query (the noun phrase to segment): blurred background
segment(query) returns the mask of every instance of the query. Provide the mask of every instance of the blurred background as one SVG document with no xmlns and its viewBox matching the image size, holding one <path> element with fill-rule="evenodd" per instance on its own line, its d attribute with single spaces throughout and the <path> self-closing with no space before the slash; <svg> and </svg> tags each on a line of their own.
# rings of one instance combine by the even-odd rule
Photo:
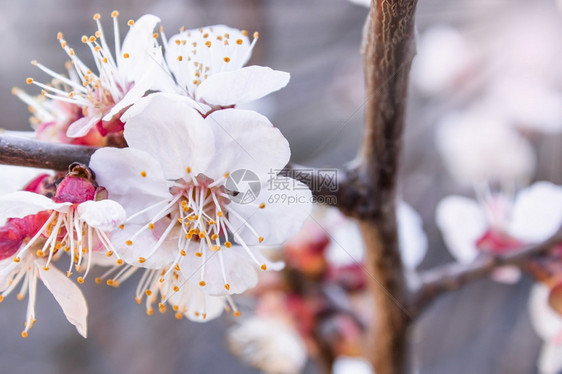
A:
<svg viewBox="0 0 562 374">
<path fill-rule="evenodd" d="M 367 9 L 345 0 L 113 0 L 0 1 L 0 98 L 1 128 L 16 130 L 29 130 L 27 107 L 9 93 L 13 86 L 24 87 L 26 77 L 48 80 L 28 62 L 35 59 L 60 72 L 66 59 L 55 37 L 59 30 L 81 58 L 87 61 L 89 53 L 79 38 L 96 30 L 91 15 L 100 12 L 107 32 L 111 33 L 110 11 L 118 9 L 123 31 L 126 21 L 150 12 L 160 17 L 169 37 L 182 25 L 190 28 L 221 23 L 261 33 L 251 62 L 290 72 L 292 77 L 287 88 L 255 104 L 253 108 L 269 116 L 291 143 L 294 162 L 320 167 L 342 166 L 354 158 L 361 140 L 363 107 L 368 104 L 363 93 L 362 68 L 359 45 Z M 562 182 L 561 154 L 562 98 L 562 14 L 553 0 L 420 0 L 417 13 L 418 53 L 414 63 L 408 108 L 404 153 L 401 162 L 400 190 L 402 197 L 422 215 L 430 249 L 420 268 L 424 269 L 452 260 L 434 223 L 435 206 L 443 196 L 453 193 L 471 194 L 470 186 L 464 186 L 448 174 L 436 148 L 436 128 L 452 114 L 479 113 L 493 107 L 495 115 L 518 126 L 527 134 L 537 156 L 537 168 L 531 179 Z M 90 306 L 89 338 L 84 341 L 66 321 L 56 302 L 43 286 L 37 300 L 38 321 L 27 340 L 19 338 L 26 304 L 9 299 L 0 306 L 0 363 L 12 373 L 149 373 L 252 373 L 257 371 L 242 364 L 228 352 L 223 334 L 234 318 L 229 315 L 204 325 L 174 319 L 172 314 L 147 316 L 143 307 L 134 303 L 134 279 L 115 289 L 87 282 L 82 286 Z M 484 279 L 440 298 L 429 308 L 414 329 L 413 356 L 422 373 L 536 373 L 536 361 L 541 342 L 532 330 L 526 306 L 531 279 L 525 279 L 514 287 Z M 314 362 L 305 367 L 306 373 L 316 373 Z M 30 86 L 27 92 L 40 93 Z"/>
</svg>

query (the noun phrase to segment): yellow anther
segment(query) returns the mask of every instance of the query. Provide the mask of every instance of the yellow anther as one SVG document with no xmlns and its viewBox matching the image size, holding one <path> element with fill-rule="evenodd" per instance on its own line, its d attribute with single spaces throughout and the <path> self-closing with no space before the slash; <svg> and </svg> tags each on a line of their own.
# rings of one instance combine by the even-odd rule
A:
<svg viewBox="0 0 562 374">
<path fill-rule="evenodd" d="M 147 261 L 146 260 L 144 257 L 139 257 L 138 260 L 139 263 L 143 263 Z"/>
<path fill-rule="evenodd" d="M 148 308 L 146 311 L 146 314 L 150 316 L 153 315 L 153 310 L 152 308 Z"/>
<path fill-rule="evenodd" d="M 186 234 L 185 236 L 187 240 L 191 240 L 192 236 L 192 234 L 190 233 Z"/>
<path fill-rule="evenodd" d="M 0 303 L 3 301 L 4 297 L 5 296 L 0 295 Z"/>
<path fill-rule="evenodd" d="M 263 237 L 259 237 L 258 239 L 260 244 L 261 243 L 262 243 L 264 239 Z"/>
<path fill-rule="evenodd" d="M 152 291 L 148 289 L 146 290 L 145 291 L 145 292 L 147 296 L 151 296 L 152 295 Z"/>
<path fill-rule="evenodd" d="M 111 16 L 113 18 L 115 18 L 119 16 L 119 12 L 117 10 L 113 10 L 115 11 L 112 11 Z"/>
<path fill-rule="evenodd" d="M 165 313 L 167 308 L 166 308 L 165 304 L 161 303 L 159 303 L 159 309 L 161 313 Z"/>
<path fill-rule="evenodd" d="M 181 251 L 180 249 L 180 253 L 182 256 L 186 256 L 186 251 L 182 249 Z"/>
<path fill-rule="evenodd" d="M 38 257 L 42 257 L 46 255 L 45 254 L 42 250 L 38 250 L 37 249 L 36 254 Z"/>
<path fill-rule="evenodd" d="M 257 32 L 254 32 L 253 37 L 254 39 L 258 39 L 259 37 L 259 32 L 255 31 Z"/>
<path fill-rule="evenodd" d="M 83 284 L 84 282 L 84 281 L 83 277 L 79 276 L 77 279 L 77 281 L 79 284 Z"/>
<path fill-rule="evenodd" d="M 239 317 L 241 315 L 240 311 L 234 311 L 233 315 L 235 316 L 233 317 Z"/>
<path fill-rule="evenodd" d="M 231 173 L 227 172 L 225 174 L 224 172 L 224 177 L 227 178 L 228 178 L 230 174 Z"/>
<path fill-rule="evenodd" d="M 194 254 L 198 257 L 202 257 L 202 253 L 201 252 L 197 252 Z"/>
<path fill-rule="evenodd" d="M 160 278 L 159 281 L 159 283 L 164 283 L 164 278 Z"/>
<path fill-rule="evenodd" d="M 224 243 L 225 247 L 230 248 L 232 247 L 232 243 L 229 241 L 227 241 Z"/>
<path fill-rule="evenodd" d="M 217 240 L 218 238 L 218 234 L 213 234 L 211 237 L 212 240 Z"/>
<path fill-rule="evenodd" d="M 212 44 L 211 41 L 207 41 L 206 40 L 205 45 L 210 48 Z"/>
<path fill-rule="evenodd" d="M 113 281 L 112 279 L 108 279 L 106 282 L 106 283 L 108 286 L 112 286 L 113 285 Z"/>
<path fill-rule="evenodd" d="M 176 264 L 174 267 L 174 268 L 176 271 L 180 271 L 180 267 L 179 264 Z"/>
<path fill-rule="evenodd" d="M 182 42 L 178 39 L 175 40 L 176 45 L 180 45 L 181 43 Z"/>
<path fill-rule="evenodd" d="M 265 203 L 261 203 L 259 206 L 260 209 L 264 209 L 266 205 Z"/>
<path fill-rule="evenodd" d="M 154 230 L 154 226 L 155 227 L 153 223 L 149 223 L 148 226 L 150 230 Z"/>
<path fill-rule="evenodd" d="M 221 247 L 218 245 L 214 245 L 211 249 L 211 250 L 217 252 L 215 251 L 219 251 Z"/>
<path fill-rule="evenodd" d="M 248 31 L 246 30 L 241 30 L 241 34 L 245 36 L 249 35 L 248 34 Z"/>
<path fill-rule="evenodd" d="M 173 311 L 177 312 L 179 310 L 179 306 L 177 305 L 173 305 L 172 307 Z"/>
<path fill-rule="evenodd" d="M 224 57 L 224 61 L 227 63 L 230 62 L 230 58 L 228 57 Z"/>
<path fill-rule="evenodd" d="M 201 239 L 205 238 L 206 234 L 205 232 L 200 232 L 199 235 L 198 235 L 200 239 Z"/>
<path fill-rule="evenodd" d="M 105 56 L 102 60 L 103 63 L 108 63 L 108 60 Z"/>
<path fill-rule="evenodd" d="M 49 267 L 48 266 L 44 266 L 43 269 L 45 271 L 49 271 Z"/>
<path fill-rule="evenodd" d="M 224 215 L 222 211 L 218 211 L 217 213 L 218 217 L 223 217 Z"/>
<path fill-rule="evenodd" d="M 129 53 L 123 53 L 123 58 L 127 59 L 131 56 L 130 55 Z"/>
<path fill-rule="evenodd" d="M 157 33 L 153 33 L 153 38 L 156 38 L 154 39 L 158 38 L 159 34 Z"/>
<path fill-rule="evenodd" d="M 230 286 L 227 282 L 224 286 L 226 290 L 230 290 Z"/>
<path fill-rule="evenodd" d="M 179 313 L 175 313 L 175 318 L 178 319 L 182 319 L 183 315 L 182 314 L 178 312 Z"/>
<path fill-rule="evenodd" d="M 88 39 L 87 36 L 83 35 L 81 38 L 82 43 L 87 43 Z"/>
<path fill-rule="evenodd" d="M 34 80 L 32 79 L 34 78 L 27 78 L 26 81 L 27 84 L 32 84 Z"/>
<path fill-rule="evenodd" d="M 57 40 L 61 40 L 63 37 L 63 36 L 62 32 L 58 32 L 57 35 Z"/>
<path fill-rule="evenodd" d="M 133 26 L 134 24 L 134 20 L 130 20 L 127 22 L 128 26 Z"/>
<path fill-rule="evenodd" d="M 181 62 L 183 59 L 183 57 L 182 56 L 178 56 L 177 59 L 177 60 Z"/>
<path fill-rule="evenodd" d="M 99 30 L 94 33 L 94 34 L 96 38 L 100 38 L 101 37 L 101 33 Z"/>
<path fill-rule="evenodd" d="M 203 36 L 203 38 L 208 38 L 209 34 L 207 33 L 206 32 Z"/>
<path fill-rule="evenodd" d="M 90 36 L 89 41 L 93 43 L 94 41 L 95 43 L 96 37 L 95 36 Z"/>
<path fill-rule="evenodd" d="M 128 240 L 124 243 L 128 246 L 130 246 L 134 243 L 130 240 Z"/>
<path fill-rule="evenodd" d="M 142 302 L 142 298 L 137 296 L 136 298 L 135 296 L 135 300 L 137 304 L 140 304 Z"/>
<path fill-rule="evenodd" d="M 102 278 L 100 277 L 96 277 L 95 279 L 95 283 L 97 284 L 101 284 L 102 282 Z"/>
<path fill-rule="evenodd" d="M 28 336 L 28 332 L 26 331 L 22 331 L 21 336 L 23 338 L 27 338 Z"/>
<path fill-rule="evenodd" d="M 74 56 L 75 54 L 74 50 L 71 48 L 69 50 L 69 54 L 70 56 Z"/>
<path fill-rule="evenodd" d="M 267 268 L 266 264 L 262 264 L 261 267 L 262 270 L 266 271 L 267 269 Z"/>
<path fill-rule="evenodd" d="M 236 42 L 239 46 L 240 45 L 243 43 L 243 40 L 241 39 L 237 39 Z"/>
<path fill-rule="evenodd" d="M 173 288 L 174 292 L 178 292 L 179 291 L 179 287 L 178 286 L 174 286 Z"/>
<path fill-rule="evenodd" d="M 123 265 L 123 260 L 121 259 L 119 259 L 116 261 L 117 265 Z"/>
<path fill-rule="evenodd" d="M 105 255 L 108 257 L 111 257 L 112 256 L 114 252 L 110 250 L 106 251 Z"/>
<path fill-rule="evenodd" d="M 99 13 L 97 13 L 93 15 L 93 20 L 97 21 L 98 20 L 102 17 L 101 16 Z"/>
<path fill-rule="evenodd" d="M 225 33 L 224 35 L 227 40 L 230 36 L 229 33 Z"/>
<path fill-rule="evenodd" d="M 204 281 L 200 281 L 199 284 L 199 286 L 204 287 L 206 284 L 206 282 Z"/>
<path fill-rule="evenodd" d="M 73 274 L 71 271 L 67 271 L 66 273 L 68 278 L 69 277 Z"/>
<path fill-rule="evenodd" d="M 19 292 L 16 296 L 16 298 L 19 302 L 20 301 L 24 299 L 24 295 L 23 294 L 19 294 Z"/>
<path fill-rule="evenodd" d="M 191 173 L 191 168 L 190 167 L 186 167 L 186 171 L 187 173 Z"/>
</svg>

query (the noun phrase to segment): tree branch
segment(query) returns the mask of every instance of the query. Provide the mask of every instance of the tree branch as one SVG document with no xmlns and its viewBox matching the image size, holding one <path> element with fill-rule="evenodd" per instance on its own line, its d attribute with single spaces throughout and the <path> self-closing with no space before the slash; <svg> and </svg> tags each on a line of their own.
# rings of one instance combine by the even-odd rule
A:
<svg viewBox="0 0 562 374">
<path fill-rule="evenodd" d="M 14 165 L 57 170 L 58 171 L 64 171 L 68 170 L 68 166 L 74 162 L 78 162 L 87 165 L 91 156 L 97 148 L 75 145 L 43 142 L 38 140 L 6 135 L 0 135 L 0 164 Z"/>
<path fill-rule="evenodd" d="M 482 255 L 470 264 L 453 263 L 440 266 L 424 272 L 420 274 L 421 281 L 421 285 L 419 290 L 415 296 L 412 304 L 416 312 L 422 311 L 425 306 L 443 292 L 455 290 L 467 283 L 471 281 L 480 279 L 490 275 L 496 269 L 501 266 L 511 265 L 512 266 L 523 267 L 529 259 L 543 254 L 557 245 L 562 244 L 562 229 L 560 231 L 544 242 L 497 255 Z"/>
<path fill-rule="evenodd" d="M 406 371 L 407 355 L 407 343 L 406 334 L 411 319 L 405 310 L 407 291 L 403 274 L 398 243 L 395 208 L 396 182 L 405 112 L 409 71 L 414 52 L 414 16 L 416 0 L 373 0 L 365 30 L 363 47 L 366 93 L 369 103 L 366 108 L 365 117 L 364 140 L 360 154 L 360 165 L 355 175 L 355 185 L 364 199 L 350 214 L 357 218 L 365 241 L 366 251 L 366 265 L 370 275 L 370 286 L 375 302 L 369 348 L 369 354 L 377 374 L 398 374 Z"/>
</svg>

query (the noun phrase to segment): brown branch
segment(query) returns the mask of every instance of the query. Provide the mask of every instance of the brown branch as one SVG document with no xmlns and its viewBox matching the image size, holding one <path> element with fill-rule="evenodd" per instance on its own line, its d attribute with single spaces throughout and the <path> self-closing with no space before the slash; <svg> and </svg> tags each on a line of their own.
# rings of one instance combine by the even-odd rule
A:
<svg viewBox="0 0 562 374">
<path fill-rule="evenodd" d="M 482 255 L 470 264 L 453 263 L 440 266 L 424 272 L 420 274 L 421 282 L 420 289 L 414 297 L 412 304 L 416 312 L 420 312 L 434 299 L 443 292 L 456 290 L 468 282 L 484 278 L 490 275 L 490 273 L 499 267 L 508 265 L 520 267 L 525 266 L 528 260 L 532 258 L 543 254 L 553 247 L 562 243 L 562 230 L 545 241 L 538 244 L 529 246 L 497 255 Z"/>
<path fill-rule="evenodd" d="M 74 162 L 78 162 L 87 165 L 91 156 L 97 148 L 83 146 L 43 142 L 38 140 L 6 135 L 0 135 L 0 164 L 14 165 L 57 170 L 64 171 L 68 170 L 68 166 Z"/>
<path fill-rule="evenodd" d="M 349 213 L 357 218 L 364 238 L 367 251 L 366 266 L 371 275 L 370 284 L 375 303 L 370 339 L 369 354 L 377 374 L 394 374 L 406 372 L 407 343 L 406 334 L 410 321 L 409 315 L 405 309 L 407 294 L 398 245 L 395 209 L 396 182 L 405 112 L 409 70 L 413 56 L 414 16 L 416 0 L 373 0 L 365 32 L 363 45 L 366 92 L 370 104 L 366 106 L 364 140 L 360 155 L 361 163 L 355 174 L 355 184 L 363 200 Z"/>
</svg>

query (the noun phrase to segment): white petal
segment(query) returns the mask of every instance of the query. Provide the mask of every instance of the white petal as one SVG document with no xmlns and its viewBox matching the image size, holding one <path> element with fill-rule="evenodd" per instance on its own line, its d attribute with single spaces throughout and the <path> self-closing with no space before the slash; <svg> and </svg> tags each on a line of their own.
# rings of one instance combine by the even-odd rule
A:
<svg viewBox="0 0 562 374">
<path fill-rule="evenodd" d="M 155 47 L 155 40 L 153 36 L 156 25 L 161 21 L 158 17 L 149 14 L 143 16 L 136 21 L 127 34 L 123 42 L 121 49 L 121 55 L 116 57 L 120 73 L 125 75 L 127 82 L 135 82 L 146 70 L 147 65 L 151 63 L 152 59 L 150 52 Z M 130 56 L 127 58 L 122 57 L 126 52 Z"/>
<path fill-rule="evenodd" d="M 196 99 L 213 106 L 227 106 L 245 103 L 259 99 L 286 86 L 290 79 L 290 74 L 285 72 L 274 70 L 268 67 L 258 66 L 248 66 L 235 71 L 217 73 L 210 76 L 200 84 L 196 91 Z"/>
<path fill-rule="evenodd" d="M 267 118 L 260 114 L 252 111 L 233 109 L 215 111 L 205 119 L 205 124 L 214 131 L 216 153 L 214 158 L 204 173 L 214 180 L 227 172 L 245 169 L 255 173 L 260 180 L 264 180 L 272 173 L 276 174 L 288 163 L 290 156 L 290 150 L 288 142 L 277 128 L 275 128 Z"/>
<path fill-rule="evenodd" d="M 116 202 L 111 200 L 102 200 L 100 201 L 87 201 L 79 205 L 77 210 L 80 219 L 86 222 L 90 226 L 97 229 L 108 232 L 112 231 L 125 222 L 126 214 L 122 206 Z"/>
<path fill-rule="evenodd" d="M 134 214 L 144 208 L 159 201 L 170 199 L 169 186 L 164 177 L 160 164 L 149 154 L 141 150 L 131 148 L 119 149 L 106 147 L 98 150 L 92 155 L 89 166 L 95 172 L 97 182 L 107 189 L 109 198 L 116 201 L 122 205 L 129 215 Z M 144 170 L 146 177 L 141 176 Z"/>
<path fill-rule="evenodd" d="M 41 169 L 7 165 L 0 165 L 0 174 L 2 181 L 0 184 L 0 196 L 9 193 L 23 189 L 28 183 L 41 174 L 52 174 L 52 171 Z"/>
<path fill-rule="evenodd" d="M 327 208 L 323 220 L 314 219 L 312 225 L 318 224 L 322 226 L 323 221 L 326 223 L 326 227 L 321 227 L 330 237 L 331 239 L 326 250 L 326 259 L 333 265 L 338 266 L 342 266 L 359 263 L 363 261 L 365 254 L 365 249 L 363 239 L 358 225 L 353 219 L 346 217 L 337 209 L 333 209 Z"/>
<path fill-rule="evenodd" d="M 357 357 L 340 356 L 335 360 L 333 368 L 333 374 L 375 374 L 371 364 L 365 359 Z"/>
<path fill-rule="evenodd" d="M 98 114 L 97 116 L 87 117 L 83 117 L 75 121 L 68 127 L 66 135 L 71 138 L 76 138 L 85 136 L 96 124 L 102 117 Z"/>
<path fill-rule="evenodd" d="M 408 269 L 414 270 L 423 260 L 427 252 L 428 241 L 423 228 L 423 221 L 417 212 L 410 206 L 401 200 L 397 205 L 397 211 L 398 233 L 403 265 Z"/>
<path fill-rule="evenodd" d="M 52 265 L 48 271 L 42 270 L 45 262 L 41 261 L 36 261 L 41 280 L 53 295 L 63 311 L 68 321 L 75 326 L 78 332 L 85 338 L 87 337 L 87 321 L 88 309 L 85 298 L 77 285 Z"/>
<path fill-rule="evenodd" d="M 262 245 L 276 245 L 280 244 L 299 231 L 305 221 L 310 215 L 312 208 L 312 195 L 307 186 L 293 179 L 277 176 L 274 181 L 279 184 L 271 185 L 263 184 L 257 199 L 251 204 L 243 204 L 232 202 L 227 208 L 234 210 L 242 219 L 233 214 L 229 216 L 234 231 L 238 233 L 248 245 L 259 245 L 258 239 L 247 226 L 244 222 L 248 223 L 264 239 Z M 265 203 L 265 209 L 260 209 L 256 205 Z M 288 189 L 280 189 L 279 185 L 288 186 Z"/>
<path fill-rule="evenodd" d="M 181 267 L 183 275 L 189 280 L 196 284 L 203 279 L 206 284 L 204 287 L 199 286 L 207 295 L 217 296 L 242 293 L 248 289 L 254 287 L 258 281 L 258 270 L 257 266 L 251 259 L 243 248 L 239 246 L 232 246 L 234 247 L 221 249 L 225 270 L 226 280 L 230 286 L 230 290 L 226 290 L 225 285 L 225 281 L 222 274 L 219 256 L 218 252 L 207 251 L 206 258 L 195 256 L 195 248 L 191 249 Z M 205 272 L 203 278 L 201 278 L 201 272 L 204 264 Z"/>
<path fill-rule="evenodd" d="M 124 132 L 125 138 L 130 147 L 145 151 L 150 154 L 161 164 L 165 179 L 178 179 L 186 176 L 186 167 L 190 167 L 195 175 L 205 170 L 215 153 L 213 132 L 206 124 L 202 117 L 196 110 L 192 108 L 188 99 L 179 95 L 160 93 L 156 93 L 143 98 L 127 111 L 122 118 L 127 122 Z"/>
<path fill-rule="evenodd" d="M 26 216 L 36 214 L 39 212 L 49 210 L 56 210 L 65 213 L 68 211 L 68 207 L 72 205 L 71 203 L 56 203 L 45 196 L 27 191 L 17 191 L 0 197 L 0 222 L 4 222 L 7 218 L 22 218 Z"/>
<path fill-rule="evenodd" d="M 558 335 L 562 330 L 562 317 L 551 308 L 548 302 L 549 290 L 547 286 L 541 283 L 536 283 L 531 290 L 529 300 L 529 307 L 530 319 L 535 331 L 543 340 L 547 341 Z"/>
<path fill-rule="evenodd" d="M 178 305 L 182 310 L 182 306 L 186 306 L 187 309 L 184 314 L 189 320 L 197 322 L 207 322 L 220 316 L 225 308 L 225 304 L 223 298 L 210 296 L 201 291 L 200 286 L 194 284 L 188 280 L 183 279 L 180 276 L 180 289 L 178 292 L 172 293 L 169 299 L 169 303 L 173 305 Z"/>
<path fill-rule="evenodd" d="M 142 225 L 133 223 L 126 223 L 123 230 L 117 230 L 112 233 L 111 238 L 111 243 L 115 246 L 120 257 L 127 263 L 135 266 L 156 269 L 161 269 L 170 265 L 178 254 L 178 235 L 180 234 L 177 230 L 173 230 L 154 253 L 154 249 L 160 237 L 156 236 L 156 229 L 153 231 L 147 228 L 140 234 L 133 239 L 133 235 L 142 228 L 147 226 L 147 224 Z M 147 260 L 141 264 L 138 261 L 141 256 Z M 162 224 L 164 229 L 169 220 L 161 220 L 166 222 Z M 127 240 L 132 240 L 132 245 L 127 245 Z"/>
<path fill-rule="evenodd" d="M 562 225 L 562 187 L 553 184 L 549 182 L 537 182 L 519 193 L 514 204 L 509 230 L 510 234 L 526 242 L 539 242 L 545 240 L 556 233 Z"/>
<path fill-rule="evenodd" d="M 541 374 L 559 374 L 562 369 L 562 344 L 557 344 L 549 342 L 544 343 L 540 352 L 538 361 L 537 365 Z"/>
<path fill-rule="evenodd" d="M 491 276 L 495 281 L 506 284 L 514 284 L 518 282 L 521 278 L 522 274 L 520 269 L 515 266 L 502 266 L 497 268 L 492 272 Z"/>
<path fill-rule="evenodd" d="M 442 200 L 439 204 L 436 210 L 436 222 L 442 233 L 449 250 L 454 257 L 461 263 L 470 263 L 477 257 L 478 253 L 476 242 L 485 232 L 487 228 L 487 223 L 483 212 L 479 205 L 473 200 L 459 196 L 449 196 Z"/>
</svg>

